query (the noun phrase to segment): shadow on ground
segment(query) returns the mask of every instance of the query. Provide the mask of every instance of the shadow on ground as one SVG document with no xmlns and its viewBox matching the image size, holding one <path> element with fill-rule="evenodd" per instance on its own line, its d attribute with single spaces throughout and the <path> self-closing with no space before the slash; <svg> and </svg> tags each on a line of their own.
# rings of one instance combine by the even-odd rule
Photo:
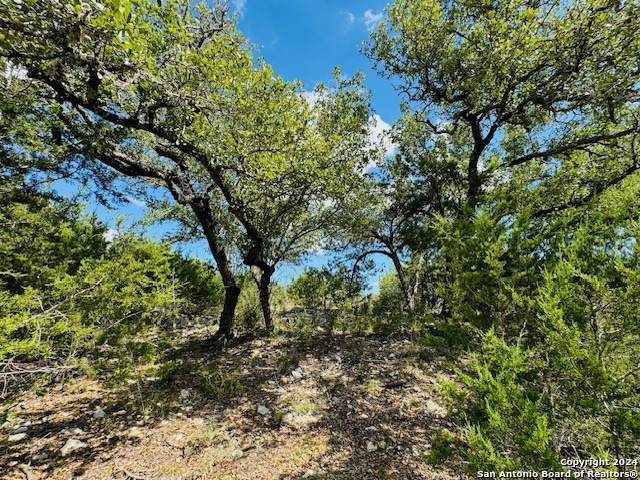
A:
<svg viewBox="0 0 640 480">
<path fill-rule="evenodd" d="M 210 346 L 205 339 L 190 339 L 163 355 L 162 361 L 118 386 L 108 388 L 98 381 L 78 378 L 64 385 L 50 385 L 46 395 L 29 394 L 14 406 L 0 438 L 0 472 L 8 472 L 7 478 L 82 478 L 91 479 L 130 478 L 187 479 L 191 478 L 266 479 L 461 478 L 455 465 L 429 466 L 424 460 L 435 434 L 451 426 L 438 399 L 436 375 L 450 375 L 446 360 L 407 340 L 368 336 L 318 334 L 305 337 L 239 338 L 222 348 Z M 60 450 L 70 438 L 86 445 L 63 457 Z M 28 435 L 22 440 L 8 442 L 9 435 L 22 425 Z M 93 417 L 99 411 L 105 412 L 102 418 Z"/>
</svg>

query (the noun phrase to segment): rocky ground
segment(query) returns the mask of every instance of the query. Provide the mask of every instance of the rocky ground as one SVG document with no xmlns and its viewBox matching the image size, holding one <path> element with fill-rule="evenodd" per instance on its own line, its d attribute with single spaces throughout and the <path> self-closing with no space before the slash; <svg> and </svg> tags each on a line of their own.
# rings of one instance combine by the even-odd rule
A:
<svg viewBox="0 0 640 480">
<path fill-rule="evenodd" d="M 239 341 L 213 352 L 195 337 L 187 339 L 166 363 L 139 372 L 135 378 L 109 388 L 99 381 L 79 378 L 30 393 L 2 407 L 9 414 L 0 432 L 0 477 L 10 479 L 299 479 L 441 479 L 466 478 L 455 463 L 433 466 L 424 461 L 436 432 L 451 427 L 439 398 L 437 376 L 448 376 L 446 361 L 405 339 L 390 340 L 377 336 L 326 335 L 319 333 L 305 338 L 280 337 Z"/>
</svg>

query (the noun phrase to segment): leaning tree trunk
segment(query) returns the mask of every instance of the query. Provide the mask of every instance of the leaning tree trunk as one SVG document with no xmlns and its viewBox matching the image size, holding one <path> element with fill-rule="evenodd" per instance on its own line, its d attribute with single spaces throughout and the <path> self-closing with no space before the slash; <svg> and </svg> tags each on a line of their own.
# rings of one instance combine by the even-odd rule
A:
<svg viewBox="0 0 640 480">
<path fill-rule="evenodd" d="M 412 293 L 406 278 L 405 271 L 399 256 L 396 250 L 390 242 L 386 245 L 389 251 L 387 255 L 393 262 L 400 284 L 405 304 L 409 311 L 414 311 L 415 307 L 415 299 L 412 297 Z"/>
<path fill-rule="evenodd" d="M 234 336 L 233 331 L 234 317 L 241 289 L 238 286 L 225 249 L 220 242 L 215 230 L 215 226 L 211 209 L 207 198 L 198 198 L 190 204 L 192 209 L 199 220 L 211 251 L 222 279 L 225 290 L 223 309 L 221 313 L 219 324 L 219 329 L 213 337 L 212 342 L 224 339 L 230 339 Z"/>
<path fill-rule="evenodd" d="M 266 328 L 268 332 L 273 332 L 274 326 L 270 305 L 270 296 L 269 289 L 272 275 L 275 269 L 271 266 L 261 269 L 256 266 L 251 266 L 251 272 L 259 291 L 260 302 Z"/>
</svg>

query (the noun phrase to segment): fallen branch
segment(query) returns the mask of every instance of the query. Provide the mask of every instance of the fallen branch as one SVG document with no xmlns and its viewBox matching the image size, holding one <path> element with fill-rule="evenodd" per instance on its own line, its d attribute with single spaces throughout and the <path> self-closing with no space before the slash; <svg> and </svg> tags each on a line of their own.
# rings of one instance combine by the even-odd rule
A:
<svg viewBox="0 0 640 480">
<path fill-rule="evenodd" d="M 22 375 L 42 373 L 51 373 L 79 368 L 75 365 L 65 366 L 41 366 L 33 368 L 26 368 L 22 366 L 27 364 L 15 364 L 4 362 L 0 362 L 0 368 L 7 367 L 13 368 L 13 370 L 0 372 L 0 378 L 4 378 L 13 376 Z"/>
<path fill-rule="evenodd" d="M 7 391 L 9 380 L 11 378 L 23 375 L 49 373 L 53 373 L 79 368 L 75 365 L 63 366 L 36 366 L 33 368 L 26 368 L 30 364 L 16 364 L 9 362 L 0 362 L 0 367 L 3 371 L 0 372 L 0 379 L 3 383 L 2 391 L 0 393 L 0 398 L 3 398 Z"/>
</svg>

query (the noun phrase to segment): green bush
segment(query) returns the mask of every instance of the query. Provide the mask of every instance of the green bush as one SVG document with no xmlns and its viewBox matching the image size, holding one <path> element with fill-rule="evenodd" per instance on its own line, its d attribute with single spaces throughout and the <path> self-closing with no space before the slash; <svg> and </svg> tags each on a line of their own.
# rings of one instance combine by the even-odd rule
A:
<svg viewBox="0 0 640 480">
<path fill-rule="evenodd" d="M 531 352 L 517 345 L 509 346 L 491 330 L 484 336 L 481 352 L 472 356 L 471 373 L 460 373 L 460 378 L 466 388 L 462 391 L 452 383 L 447 384 L 445 390 L 451 402 L 452 410 L 464 432 L 469 449 L 467 459 L 470 471 L 493 471 L 527 469 L 546 469 L 551 470 L 559 468 L 559 457 L 553 446 L 553 433 L 547 400 L 537 387 L 536 376 L 530 365 Z"/>
<path fill-rule="evenodd" d="M 81 207 L 72 203 L 56 202 L 34 192 L 30 196 L 20 189 L 1 185 L 10 195 L 0 198 L 0 220 L 8 225 L 0 234 L 0 294 L 0 362 L 35 362 L 53 364 L 76 362 L 82 357 L 95 356 L 118 361 L 110 369 L 113 375 L 130 373 L 135 364 L 149 361 L 153 356 L 149 339 L 157 327 L 182 313 L 209 313 L 220 308 L 223 290 L 219 277 L 203 261 L 186 259 L 171 251 L 168 245 L 152 242 L 130 233 L 120 232 L 108 246 L 103 236 L 106 229 L 81 213 Z"/>
</svg>

